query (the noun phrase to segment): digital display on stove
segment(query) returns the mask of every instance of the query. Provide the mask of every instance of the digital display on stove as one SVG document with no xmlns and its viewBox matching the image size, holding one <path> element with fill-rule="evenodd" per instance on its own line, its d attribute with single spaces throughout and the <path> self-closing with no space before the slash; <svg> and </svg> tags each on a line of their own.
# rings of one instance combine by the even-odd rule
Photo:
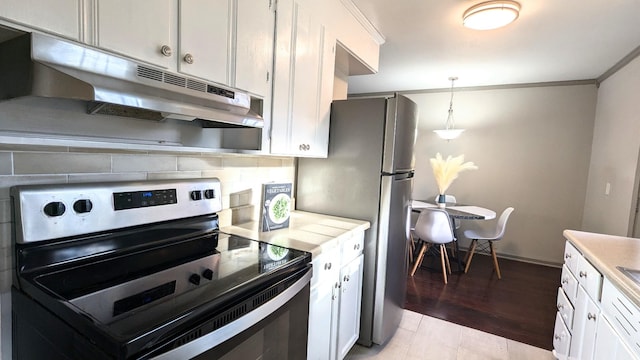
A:
<svg viewBox="0 0 640 360">
<path fill-rule="evenodd" d="M 171 204 L 177 203 L 176 189 L 165 189 L 161 190 L 156 190 L 114 193 L 113 196 L 115 210 L 121 210 L 138 208 Z"/>
</svg>

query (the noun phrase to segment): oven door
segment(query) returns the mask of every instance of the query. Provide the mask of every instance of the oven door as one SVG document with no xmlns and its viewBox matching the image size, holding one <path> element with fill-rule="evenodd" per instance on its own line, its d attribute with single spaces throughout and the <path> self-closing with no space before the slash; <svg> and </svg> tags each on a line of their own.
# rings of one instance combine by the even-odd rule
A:
<svg viewBox="0 0 640 360">
<path fill-rule="evenodd" d="M 147 358 L 159 360 L 178 359 L 214 359 L 235 360 L 255 359 L 270 360 L 301 359 L 306 358 L 309 299 L 311 270 L 307 269 L 304 275 L 292 285 L 278 295 L 256 309 L 226 325 L 216 330 L 170 350 Z"/>
</svg>

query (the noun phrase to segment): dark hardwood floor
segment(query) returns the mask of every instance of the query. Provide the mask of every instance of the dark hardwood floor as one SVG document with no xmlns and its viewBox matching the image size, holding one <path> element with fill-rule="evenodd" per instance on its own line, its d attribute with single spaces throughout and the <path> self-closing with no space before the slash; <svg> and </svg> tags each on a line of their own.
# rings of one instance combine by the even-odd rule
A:
<svg viewBox="0 0 640 360">
<path fill-rule="evenodd" d="M 413 277 L 408 277 L 406 309 L 483 331 L 552 351 L 552 341 L 556 309 L 557 290 L 560 283 L 561 269 L 499 258 L 502 279 L 498 279 L 494 271 L 490 256 L 475 254 L 468 273 L 455 273 L 450 275 L 448 284 L 444 285 L 440 268 L 439 259 L 432 256 L 424 259 L 423 266 L 418 269 Z"/>
</svg>

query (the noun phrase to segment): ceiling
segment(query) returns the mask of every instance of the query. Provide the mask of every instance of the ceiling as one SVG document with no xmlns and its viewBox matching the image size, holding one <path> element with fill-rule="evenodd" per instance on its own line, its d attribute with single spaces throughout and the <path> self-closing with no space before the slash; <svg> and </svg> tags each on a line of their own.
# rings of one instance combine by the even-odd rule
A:
<svg viewBox="0 0 640 360">
<path fill-rule="evenodd" d="M 457 75 L 456 87 L 470 87 L 597 79 L 630 54 L 640 52 L 640 0 L 517 0 L 521 5 L 520 16 L 515 22 L 501 29 L 482 31 L 467 29 L 462 26 L 462 15 L 466 9 L 484 0 L 352 0 L 384 37 L 386 42 L 381 45 L 379 73 L 371 75 L 350 76 L 349 81 L 349 94 L 449 88 L 451 84 L 448 78 Z"/>
</svg>

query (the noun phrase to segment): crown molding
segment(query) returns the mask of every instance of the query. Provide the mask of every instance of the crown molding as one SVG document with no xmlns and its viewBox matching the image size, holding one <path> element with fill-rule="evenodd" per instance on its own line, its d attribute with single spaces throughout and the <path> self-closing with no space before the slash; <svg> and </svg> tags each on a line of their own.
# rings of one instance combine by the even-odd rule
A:
<svg viewBox="0 0 640 360">
<path fill-rule="evenodd" d="M 356 19 L 365 29 L 373 38 L 378 45 L 382 45 L 386 42 L 385 38 L 380 32 L 360 10 L 353 2 L 352 0 L 341 0 L 342 3 L 346 8 Z"/>
</svg>

